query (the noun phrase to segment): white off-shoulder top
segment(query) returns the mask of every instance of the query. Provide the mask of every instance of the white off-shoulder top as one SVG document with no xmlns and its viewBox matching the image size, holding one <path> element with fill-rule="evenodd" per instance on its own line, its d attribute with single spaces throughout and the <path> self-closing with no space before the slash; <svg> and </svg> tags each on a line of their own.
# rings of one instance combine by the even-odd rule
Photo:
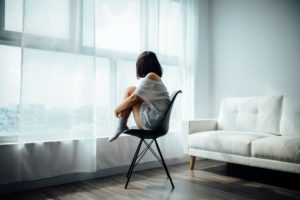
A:
<svg viewBox="0 0 300 200">
<path fill-rule="evenodd" d="M 169 93 L 166 87 L 163 82 L 150 79 L 147 77 L 140 79 L 137 87 L 134 93 L 145 101 L 141 104 L 140 111 L 140 115 L 142 128 L 145 130 L 152 130 L 158 127 L 160 124 L 170 103 L 170 100 Z"/>
</svg>

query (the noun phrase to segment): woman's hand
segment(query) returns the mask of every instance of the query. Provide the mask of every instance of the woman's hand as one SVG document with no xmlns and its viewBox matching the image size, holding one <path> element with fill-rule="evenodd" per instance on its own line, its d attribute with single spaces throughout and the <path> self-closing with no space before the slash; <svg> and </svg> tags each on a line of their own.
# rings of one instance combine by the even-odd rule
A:
<svg viewBox="0 0 300 200">
<path fill-rule="evenodd" d="M 116 108 L 114 112 L 116 117 L 119 118 L 125 118 L 126 116 L 126 112 L 122 111 L 118 111 Z"/>
<path fill-rule="evenodd" d="M 119 114 L 120 112 L 116 109 L 115 108 L 114 113 L 117 118 L 119 118 Z"/>
<path fill-rule="evenodd" d="M 130 110 L 132 106 L 142 101 L 143 101 L 140 97 L 135 94 L 133 94 L 128 97 L 127 97 L 115 108 L 114 113 L 117 118 L 124 118 L 124 114 L 126 118 L 126 115 L 127 117 L 126 110 L 130 108 Z"/>
<path fill-rule="evenodd" d="M 122 112 L 119 112 L 117 117 L 120 118 L 125 118 L 124 112 L 120 111 Z"/>
</svg>

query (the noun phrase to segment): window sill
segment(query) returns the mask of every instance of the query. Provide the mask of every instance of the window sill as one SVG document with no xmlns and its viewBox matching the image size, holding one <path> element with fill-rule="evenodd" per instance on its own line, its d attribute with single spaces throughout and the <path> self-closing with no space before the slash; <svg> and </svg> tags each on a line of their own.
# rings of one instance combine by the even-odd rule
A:
<svg viewBox="0 0 300 200">
<path fill-rule="evenodd" d="M 18 137 L 19 139 L 18 135 L 0 135 L 0 145 L 2 144 L 6 144 L 17 143 L 18 141 Z"/>
</svg>

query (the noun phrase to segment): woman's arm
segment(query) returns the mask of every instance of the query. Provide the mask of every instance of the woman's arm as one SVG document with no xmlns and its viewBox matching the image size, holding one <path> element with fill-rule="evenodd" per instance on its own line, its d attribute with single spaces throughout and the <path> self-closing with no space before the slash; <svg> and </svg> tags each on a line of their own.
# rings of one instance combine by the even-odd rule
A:
<svg viewBox="0 0 300 200">
<path fill-rule="evenodd" d="M 115 114 L 118 118 L 118 114 L 127 109 L 132 107 L 134 105 L 144 100 L 141 99 L 141 98 L 134 93 L 132 94 L 128 97 L 123 100 L 115 109 Z"/>
<path fill-rule="evenodd" d="M 128 97 L 123 100 L 115 109 L 115 113 L 116 117 L 122 116 L 122 111 L 124 111 L 129 108 L 130 108 L 134 105 L 143 101 L 143 99 L 135 94 L 135 92 Z M 160 77 L 156 74 L 152 72 L 149 72 L 146 77 L 152 80 L 159 81 L 161 81 Z"/>
</svg>

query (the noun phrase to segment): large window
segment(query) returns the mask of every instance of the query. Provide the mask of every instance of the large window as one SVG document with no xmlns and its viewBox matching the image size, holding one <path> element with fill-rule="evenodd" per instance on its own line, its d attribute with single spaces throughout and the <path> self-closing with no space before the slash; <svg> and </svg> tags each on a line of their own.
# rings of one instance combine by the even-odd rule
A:
<svg viewBox="0 0 300 200">
<path fill-rule="evenodd" d="M 83 137 L 88 133 L 92 133 L 102 137 L 110 135 L 114 125 L 113 107 L 122 99 L 124 90 L 128 85 L 136 85 L 135 64 L 138 54 L 145 50 L 152 50 L 156 52 L 164 69 L 164 74 L 163 78 L 170 92 L 180 88 L 182 82 L 181 77 L 183 70 L 180 66 L 178 57 L 179 51 L 180 27 L 181 18 L 179 1 L 173 0 L 81 0 L 0 0 L 0 128 L 0 135 L 9 135 L 21 133 L 36 140 L 49 140 L 59 137 Z M 177 109 L 171 123 L 175 125 L 180 116 Z M 134 123 L 131 118 L 130 125 Z"/>
</svg>

